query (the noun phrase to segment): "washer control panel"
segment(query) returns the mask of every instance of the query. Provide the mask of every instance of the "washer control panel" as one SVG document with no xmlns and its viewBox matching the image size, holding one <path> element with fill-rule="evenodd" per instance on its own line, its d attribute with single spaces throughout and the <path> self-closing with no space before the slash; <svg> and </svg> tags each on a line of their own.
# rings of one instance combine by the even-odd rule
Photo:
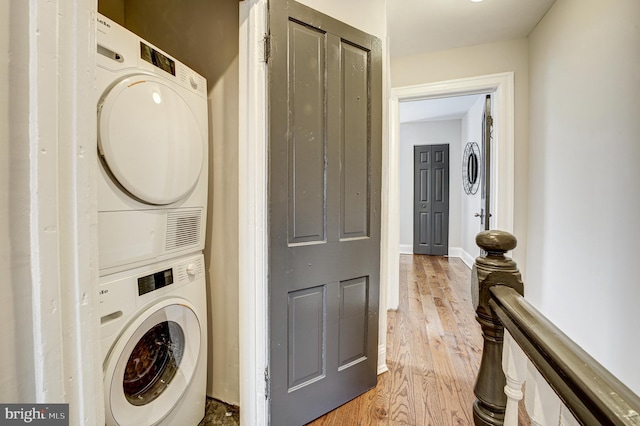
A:
<svg viewBox="0 0 640 426">
<path fill-rule="evenodd" d="M 202 254 L 197 254 L 158 263 L 114 274 L 101 277 L 98 290 L 99 311 L 101 319 L 101 324 L 104 335 L 110 335 L 110 328 L 116 329 L 121 318 L 126 318 L 141 307 L 157 299 L 176 293 L 180 288 L 191 285 L 205 285 L 204 258 Z"/>
<path fill-rule="evenodd" d="M 182 283 L 189 283 L 203 275 L 203 270 L 202 259 L 198 258 L 177 264 L 169 268 L 151 273 L 147 275 L 137 278 L 138 295 L 141 296 L 146 294 L 166 287 L 172 285 L 178 286 Z"/>
</svg>

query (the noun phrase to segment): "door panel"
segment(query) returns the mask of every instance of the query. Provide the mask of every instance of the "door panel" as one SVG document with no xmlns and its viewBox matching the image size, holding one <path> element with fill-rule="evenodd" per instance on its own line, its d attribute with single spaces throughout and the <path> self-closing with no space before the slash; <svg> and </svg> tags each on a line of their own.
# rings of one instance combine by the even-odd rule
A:
<svg viewBox="0 0 640 426">
<path fill-rule="evenodd" d="M 413 250 L 415 254 L 444 255 L 448 254 L 448 236 L 449 198 L 449 145 L 423 145 L 425 146 L 414 146 L 414 246 Z"/>
<path fill-rule="evenodd" d="M 292 106 L 290 113 L 290 129 L 293 133 L 289 147 L 290 168 L 289 196 L 290 212 L 289 235 L 291 243 L 325 241 L 326 214 L 325 207 L 326 182 L 325 177 L 326 168 L 325 161 L 326 148 L 324 104 L 326 98 L 325 63 L 326 38 L 323 32 L 289 21 L 289 32 L 291 41 L 290 68 L 294 71 L 289 83 L 290 102 Z"/>
<path fill-rule="evenodd" d="M 419 188 L 420 188 L 419 192 L 420 194 L 419 201 L 423 203 L 428 202 L 430 198 L 429 194 L 430 190 L 430 174 L 428 168 L 422 168 L 419 170 L 420 176 L 420 184 Z M 429 156 L 421 156 L 421 158 L 425 158 L 425 160 L 421 160 L 421 163 L 428 164 L 428 160 Z"/>
<path fill-rule="evenodd" d="M 324 315 L 325 307 L 325 286 L 289 292 L 289 311 L 288 315 L 289 345 L 289 392 L 306 384 L 324 375 L 324 362 L 322 350 L 325 338 Z"/>
<path fill-rule="evenodd" d="M 370 167 L 368 120 L 369 106 L 367 101 L 369 77 L 368 52 L 358 47 L 348 44 L 341 40 L 342 64 L 342 88 L 344 92 L 341 101 L 341 108 L 343 112 L 343 122 L 344 136 L 340 138 L 341 142 L 341 197 L 343 201 L 341 205 L 342 221 L 341 238 L 352 238 L 368 236 L 369 214 L 369 185 Z"/>
<path fill-rule="evenodd" d="M 420 212 L 419 240 L 418 240 L 421 247 L 427 247 L 431 245 L 429 240 L 430 236 L 429 229 L 430 217 L 429 213 L 425 212 Z M 414 248 L 414 253 L 416 252 Z"/>
<path fill-rule="evenodd" d="M 340 314 L 339 347 L 339 370 L 346 368 L 353 363 L 365 359 L 367 351 L 367 335 L 368 287 L 368 276 L 341 282 Z"/>
<path fill-rule="evenodd" d="M 377 380 L 377 359 L 380 235 L 381 136 L 381 45 L 379 40 L 293 1 L 271 0 L 269 21 L 272 45 L 269 63 L 269 256 L 270 412 L 272 425 L 301 425 L 343 404 L 374 386 Z"/>
<path fill-rule="evenodd" d="M 433 239 L 433 247 L 441 247 L 444 245 L 444 241 L 443 237 L 444 233 L 444 219 L 442 213 L 438 212 L 439 213 L 434 213 L 434 221 L 433 228 L 434 226 Z"/>
</svg>

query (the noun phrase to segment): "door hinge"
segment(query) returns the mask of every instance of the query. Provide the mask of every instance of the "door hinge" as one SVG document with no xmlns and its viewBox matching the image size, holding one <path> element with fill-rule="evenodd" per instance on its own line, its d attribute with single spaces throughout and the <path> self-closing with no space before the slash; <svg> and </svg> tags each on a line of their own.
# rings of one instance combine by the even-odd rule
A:
<svg viewBox="0 0 640 426">
<path fill-rule="evenodd" d="M 265 387 L 265 399 L 268 400 L 269 400 L 270 394 L 270 381 L 269 370 L 268 366 L 266 366 L 264 371 Z"/>
<path fill-rule="evenodd" d="M 271 55 L 271 37 L 269 34 L 265 34 L 264 39 L 264 47 L 263 54 L 264 52 L 263 61 L 267 64 Z"/>
</svg>

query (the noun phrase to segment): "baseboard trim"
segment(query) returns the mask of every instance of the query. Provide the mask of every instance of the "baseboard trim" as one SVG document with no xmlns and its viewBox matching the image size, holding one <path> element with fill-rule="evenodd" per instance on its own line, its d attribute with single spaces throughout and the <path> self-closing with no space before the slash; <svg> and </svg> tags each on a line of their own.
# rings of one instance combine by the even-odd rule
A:
<svg viewBox="0 0 640 426">
<path fill-rule="evenodd" d="M 402 254 L 413 254 L 413 246 L 411 245 L 400 244 L 399 247 L 399 253 Z"/>
<path fill-rule="evenodd" d="M 379 375 L 388 371 L 389 371 L 387 366 L 386 363 L 386 346 L 385 344 L 381 344 L 378 348 L 378 361 L 377 374 Z"/>
<path fill-rule="evenodd" d="M 470 255 L 461 247 L 449 247 L 447 256 L 452 257 L 458 257 L 470 268 L 474 265 L 475 259 Z M 413 246 L 411 245 L 399 244 L 399 253 L 413 255 Z"/>
<path fill-rule="evenodd" d="M 450 257 L 457 257 L 461 258 L 462 256 L 463 249 L 459 247 L 449 247 L 447 256 Z"/>
<path fill-rule="evenodd" d="M 459 256 L 466 265 L 470 268 L 472 268 L 474 263 L 475 263 L 475 259 L 468 253 L 464 250 L 460 248 L 461 252 Z"/>
</svg>

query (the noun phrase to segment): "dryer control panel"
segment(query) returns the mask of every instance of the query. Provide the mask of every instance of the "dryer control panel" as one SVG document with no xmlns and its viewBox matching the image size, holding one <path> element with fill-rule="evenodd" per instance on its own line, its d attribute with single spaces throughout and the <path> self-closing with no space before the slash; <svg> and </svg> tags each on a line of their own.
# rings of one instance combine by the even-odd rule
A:
<svg viewBox="0 0 640 426">
<path fill-rule="evenodd" d="M 206 79 L 162 50 L 147 42 L 132 32 L 121 26 L 103 15 L 97 14 L 97 51 L 96 62 L 99 67 L 112 71 L 129 69 L 136 70 L 142 69 L 151 73 L 160 75 L 203 97 L 207 97 Z"/>
</svg>

